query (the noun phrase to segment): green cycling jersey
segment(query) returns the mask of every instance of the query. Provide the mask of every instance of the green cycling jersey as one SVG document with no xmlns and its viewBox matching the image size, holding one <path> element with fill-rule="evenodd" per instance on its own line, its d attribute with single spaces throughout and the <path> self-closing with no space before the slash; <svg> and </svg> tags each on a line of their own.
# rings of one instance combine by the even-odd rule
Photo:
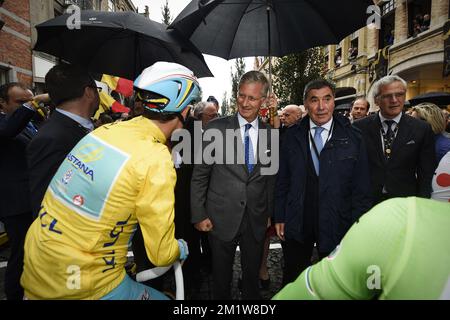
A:
<svg viewBox="0 0 450 320">
<path fill-rule="evenodd" d="M 318 263 L 308 268 L 294 281 L 281 290 L 273 299 L 281 299 L 450 299 L 450 204 L 433 200 L 411 197 L 391 199 L 376 206 L 362 217 L 347 233 L 338 247 L 327 257 Z"/>
</svg>

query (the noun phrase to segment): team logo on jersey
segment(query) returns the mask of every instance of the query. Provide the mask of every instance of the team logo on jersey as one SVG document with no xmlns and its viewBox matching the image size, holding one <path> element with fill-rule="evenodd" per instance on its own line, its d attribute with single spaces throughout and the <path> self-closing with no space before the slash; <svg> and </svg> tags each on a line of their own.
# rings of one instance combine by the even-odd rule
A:
<svg viewBox="0 0 450 320">
<path fill-rule="evenodd" d="M 97 161 L 103 158 L 104 154 L 104 147 L 99 146 L 93 143 L 88 143 L 83 145 L 79 148 L 75 154 L 69 153 L 67 159 L 72 165 L 80 171 L 93 182 L 94 180 L 94 169 L 87 164 L 89 163 Z"/>
<path fill-rule="evenodd" d="M 75 155 L 78 159 L 85 163 L 88 163 L 92 162 L 97 161 L 103 158 L 104 154 L 104 147 L 101 147 L 93 143 L 88 143 L 84 145 L 83 145 L 79 148 L 78 149 L 76 154 Z"/>
<path fill-rule="evenodd" d="M 75 196 L 74 196 L 72 200 L 75 205 L 78 206 L 82 206 L 84 203 L 84 199 L 81 195 L 77 195 Z"/>
<path fill-rule="evenodd" d="M 71 169 L 66 172 L 61 180 L 63 184 L 67 185 L 69 183 L 73 176 L 73 169 L 72 171 Z"/>
<path fill-rule="evenodd" d="M 92 181 L 94 181 L 94 170 L 86 164 L 73 154 L 69 153 L 67 156 L 67 160 L 76 168 L 78 169 L 86 176 Z"/>
</svg>

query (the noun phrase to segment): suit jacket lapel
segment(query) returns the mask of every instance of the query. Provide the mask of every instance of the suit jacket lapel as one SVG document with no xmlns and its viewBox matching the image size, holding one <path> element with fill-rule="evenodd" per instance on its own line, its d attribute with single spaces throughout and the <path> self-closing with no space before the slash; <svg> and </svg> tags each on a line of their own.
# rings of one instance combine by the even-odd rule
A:
<svg viewBox="0 0 450 320">
<path fill-rule="evenodd" d="M 376 153 L 379 159 L 380 164 L 381 163 L 385 163 L 386 161 L 386 157 L 385 159 L 383 147 L 381 139 L 381 122 L 378 113 L 373 117 L 373 118 L 370 125 L 371 127 L 369 131 L 370 134 L 371 144 L 376 150 Z M 370 148 L 370 146 L 367 147 Z"/>
<path fill-rule="evenodd" d="M 393 142 L 392 149 L 392 155 L 391 160 L 399 151 L 397 150 L 401 149 L 401 147 L 405 145 L 412 131 L 410 127 L 410 122 L 407 115 L 403 114 L 400 121 L 398 125 L 398 131 L 396 136 Z"/>
<path fill-rule="evenodd" d="M 35 131 L 28 127 L 28 123 L 27 126 L 22 130 L 21 134 L 27 138 L 31 140 L 36 136 L 37 132 L 38 131 Z"/>
<path fill-rule="evenodd" d="M 250 174 L 250 178 L 257 176 L 256 173 L 260 173 L 261 164 L 259 155 L 260 149 L 259 151 L 259 146 L 261 139 L 262 132 L 265 132 L 266 134 L 267 145 L 262 147 L 267 147 L 267 150 L 271 151 L 270 136 L 270 130 L 268 126 L 259 118 L 258 119 L 258 140 L 255 147 L 255 144 L 252 148 L 256 149 L 256 159 L 255 157 L 256 163 L 252 171 Z M 248 170 L 246 166 L 245 166 L 246 169 L 248 173 Z"/>
<path fill-rule="evenodd" d="M 236 112 L 236 116 L 230 117 L 229 125 L 228 123 L 227 129 L 238 130 L 238 139 L 235 140 L 234 147 L 234 155 L 235 161 L 241 160 L 242 162 L 242 159 L 238 159 L 238 148 L 240 147 L 244 148 L 243 143 L 242 145 L 243 138 L 241 134 L 238 118 Z M 249 173 L 245 163 L 239 165 L 233 166 L 230 167 L 235 167 L 238 172 L 239 175 L 243 177 L 247 177 Z M 223 134 L 225 134 L 224 139 L 224 143 L 226 138 L 226 133 Z"/>
<path fill-rule="evenodd" d="M 304 157 L 304 160 L 306 164 L 307 162 L 308 151 L 309 145 L 309 141 L 308 137 L 309 131 L 309 116 L 307 116 L 301 120 L 300 123 L 298 127 L 294 133 L 296 139 L 299 144 L 300 148 L 302 152 L 301 152 Z"/>
</svg>

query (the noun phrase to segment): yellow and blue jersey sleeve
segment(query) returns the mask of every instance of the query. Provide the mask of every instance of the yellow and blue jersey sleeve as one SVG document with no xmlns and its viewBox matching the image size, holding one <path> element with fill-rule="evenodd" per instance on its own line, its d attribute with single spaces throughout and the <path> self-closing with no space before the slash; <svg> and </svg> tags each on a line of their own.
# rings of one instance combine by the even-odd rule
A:
<svg viewBox="0 0 450 320">
<path fill-rule="evenodd" d="M 144 171 L 140 174 L 141 178 L 139 182 L 140 186 L 140 191 L 136 199 L 136 216 L 141 229 L 147 254 L 151 262 L 157 266 L 166 266 L 172 264 L 179 256 L 179 249 L 177 241 L 174 237 L 175 230 L 174 223 L 174 189 L 176 181 L 176 174 L 168 150 L 163 150 L 166 146 L 160 145 L 157 152 L 167 156 L 152 160 L 152 165 L 136 169 Z"/>
</svg>

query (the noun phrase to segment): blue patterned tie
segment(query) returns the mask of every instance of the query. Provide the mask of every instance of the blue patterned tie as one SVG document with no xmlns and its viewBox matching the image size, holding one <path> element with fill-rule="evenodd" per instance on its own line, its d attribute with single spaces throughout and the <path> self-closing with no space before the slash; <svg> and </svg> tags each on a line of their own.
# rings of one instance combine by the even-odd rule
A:
<svg viewBox="0 0 450 320">
<path fill-rule="evenodd" d="M 249 173 L 251 173 L 254 167 L 254 162 L 255 164 L 254 157 L 253 148 L 251 140 L 249 136 L 249 130 L 252 126 L 251 124 L 247 123 L 245 126 L 244 140 L 245 148 L 245 163 Z"/>
<path fill-rule="evenodd" d="M 313 149 L 312 152 L 312 157 L 316 173 L 319 177 L 319 167 L 320 169 L 319 162 L 318 154 L 320 156 L 320 154 L 323 148 L 323 143 L 322 139 L 321 134 L 324 129 L 324 128 L 317 126 L 316 128 L 315 126 L 314 142 L 317 149 L 318 155 L 317 156 L 316 153 Z"/>
</svg>

